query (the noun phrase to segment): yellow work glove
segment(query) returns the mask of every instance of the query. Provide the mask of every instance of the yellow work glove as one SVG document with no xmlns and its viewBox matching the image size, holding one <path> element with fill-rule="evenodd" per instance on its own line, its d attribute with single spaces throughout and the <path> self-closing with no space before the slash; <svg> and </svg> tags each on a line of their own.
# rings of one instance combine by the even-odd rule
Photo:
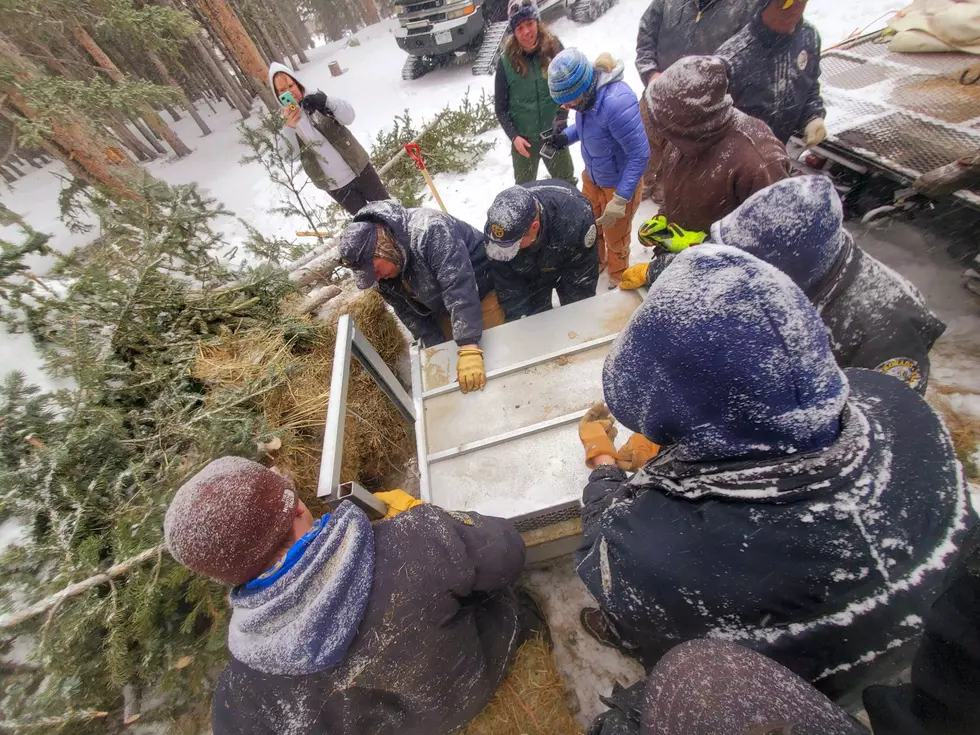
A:
<svg viewBox="0 0 980 735">
<path fill-rule="evenodd" d="M 384 519 L 391 518 L 418 505 L 422 505 L 423 501 L 415 498 L 404 491 L 399 489 L 375 493 L 375 497 L 384 502 L 388 509 Z"/>
<path fill-rule="evenodd" d="M 594 468 L 593 460 L 600 455 L 608 455 L 616 458 L 616 450 L 613 442 L 617 433 L 613 418 L 604 403 L 597 403 L 590 408 L 580 421 L 579 426 L 579 435 L 586 452 L 586 467 Z"/>
<path fill-rule="evenodd" d="M 826 139 L 827 133 L 824 119 L 820 118 L 815 118 L 806 125 L 804 132 L 803 141 L 806 146 L 812 146 L 817 145 Z"/>
<path fill-rule="evenodd" d="M 617 465 L 625 471 L 637 471 L 659 453 L 659 445 L 652 442 L 640 433 L 634 433 L 617 454 Z"/>
<path fill-rule="evenodd" d="M 647 272 L 649 267 L 649 263 L 642 263 L 629 267 L 624 271 L 620 285 L 621 290 L 634 290 L 644 286 L 646 283 Z"/>
<path fill-rule="evenodd" d="M 486 377 L 482 350 L 474 347 L 465 347 L 458 350 L 457 377 L 461 390 L 464 394 L 472 391 L 485 389 Z"/>
</svg>

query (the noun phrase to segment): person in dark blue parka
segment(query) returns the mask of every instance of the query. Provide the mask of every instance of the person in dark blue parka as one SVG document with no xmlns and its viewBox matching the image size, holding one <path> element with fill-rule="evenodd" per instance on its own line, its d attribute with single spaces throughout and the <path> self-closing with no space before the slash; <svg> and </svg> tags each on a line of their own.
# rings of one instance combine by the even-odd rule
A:
<svg viewBox="0 0 980 735">
<path fill-rule="evenodd" d="M 354 271 L 358 288 L 365 289 L 375 286 L 413 336 L 427 348 L 453 338 L 458 346 L 457 374 L 462 391 L 482 390 L 486 381 L 482 353 L 478 346 L 484 329 L 504 324 L 504 315 L 497 301 L 482 234 L 472 226 L 447 214 L 422 208 L 408 209 L 391 199 L 368 204 L 357 213 L 340 237 L 339 249 L 342 263 Z"/>
<path fill-rule="evenodd" d="M 783 272 L 736 248 L 706 244 L 684 250 L 666 269 L 612 347 L 603 370 L 603 394 L 614 418 L 662 448 L 630 478 L 616 465 L 616 449 L 588 447 L 593 472 L 583 494 L 583 544 L 576 556 L 578 573 L 602 609 L 583 611 L 582 621 L 589 633 L 652 666 L 673 645 L 698 637 L 719 638 L 748 646 L 790 668 L 832 698 L 844 698 L 906 666 L 922 631 L 922 621 L 973 517 L 952 442 L 940 419 L 920 396 L 899 381 L 875 371 L 837 367 L 822 321 L 804 294 Z M 589 425 L 580 434 L 595 436 Z"/>
<path fill-rule="evenodd" d="M 827 136 L 824 121 L 826 113 L 820 93 L 819 83 L 821 42 L 818 31 L 802 17 L 807 0 L 770 0 L 753 20 L 718 48 L 715 54 L 727 62 L 729 81 L 729 92 L 739 110 L 766 123 L 784 145 L 794 135 L 799 135 L 807 146 L 819 144 Z"/>
</svg>

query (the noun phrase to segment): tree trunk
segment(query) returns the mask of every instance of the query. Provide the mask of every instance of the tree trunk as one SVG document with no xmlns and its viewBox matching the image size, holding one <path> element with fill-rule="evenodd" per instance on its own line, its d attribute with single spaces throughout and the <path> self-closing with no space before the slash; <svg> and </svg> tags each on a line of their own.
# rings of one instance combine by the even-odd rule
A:
<svg viewBox="0 0 980 735">
<path fill-rule="evenodd" d="M 141 161 L 146 161 L 155 160 L 157 157 L 155 150 L 143 144 L 135 134 L 129 129 L 121 115 L 116 114 L 108 123 L 108 126 L 126 147 Z"/>
<path fill-rule="evenodd" d="M 163 108 L 169 113 L 172 118 L 174 122 L 179 122 L 182 118 L 174 107 L 168 103 L 162 103 Z"/>
<path fill-rule="evenodd" d="M 241 88 L 229 78 L 228 74 L 222 69 L 210 51 L 196 34 L 191 34 L 188 39 L 205 68 L 213 76 L 212 84 L 217 84 L 228 100 L 229 104 L 237 108 L 243 119 L 249 118 L 250 112 L 250 104 Z"/>
<path fill-rule="evenodd" d="M 267 69 L 254 42 L 248 35 L 241 21 L 226 0 L 197 0 L 198 4 L 210 19 L 213 26 L 223 38 L 227 47 L 244 71 L 252 80 L 257 90 L 271 112 L 279 108 L 267 83 Z"/>
<path fill-rule="evenodd" d="M 8 173 L 6 169 L 2 166 L 0 166 L 0 175 L 8 184 L 12 184 L 16 182 L 17 178 L 12 175 L 13 174 Z"/>
<path fill-rule="evenodd" d="M 206 136 L 212 132 L 199 114 L 191 101 L 175 79 L 171 75 L 168 69 L 159 56 L 149 49 L 147 49 L 146 54 L 151 63 L 161 76 L 166 84 L 180 91 L 185 106 L 189 113 L 202 131 L 203 135 Z"/>
<path fill-rule="evenodd" d="M 379 12 L 375 4 L 374 0 L 362 0 L 362 5 L 364 9 L 364 15 L 367 25 L 379 23 L 381 19 Z"/>
<path fill-rule="evenodd" d="M 132 123 L 151 146 L 160 154 L 167 155 L 167 151 L 154 133 L 149 129 L 141 118 L 135 115 L 129 115 L 129 119 Z"/>
<path fill-rule="evenodd" d="M 143 105 L 140 109 L 140 113 L 149 127 L 161 138 L 167 142 L 179 158 L 191 154 L 191 150 L 149 105 Z M 82 26 L 75 24 L 73 30 L 74 37 L 85 49 L 102 69 L 104 69 L 112 80 L 117 83 L 123 81 L 123 75 L 120 70 Z"/>
<path fill-rule="evenodd" d="M 46 121 L 52 133 L 44 142 L 45 148 L 54 156 L 63 161 L 72 174 L 93 184 L 101 185 L 112 199 L 139 199 L 135 183 L 147 175 L 131 159 L 114 146 L 90 124 L 87 119 L 79 115 L 69 122 L 56 120 Z M 16 47 L 0 37 L 0 57 L 10 60 L 19 68 L 21 78 L 36 72 L 36 67 L 21 56 Z M 3 86 L 0 92 L 6 93 L 9 103 L 25 117 L 32 119 L 38 116 L 37 110 L 23 98 L 17 86 Z M 12 120 L 17 118 L 0 109 L 0 113 Z"/>
<path fill-rule="evenodd" d="M 287 23 L 279 16 L 274 29 L 284 48 L 292 55 L 297 56 L 297 62 L 293 64 L 294 69 L 298 68 L 299 64 L 309 63 L 309 59 L 300 45 L 298 41 L 292 33 Z"/>
</svg>

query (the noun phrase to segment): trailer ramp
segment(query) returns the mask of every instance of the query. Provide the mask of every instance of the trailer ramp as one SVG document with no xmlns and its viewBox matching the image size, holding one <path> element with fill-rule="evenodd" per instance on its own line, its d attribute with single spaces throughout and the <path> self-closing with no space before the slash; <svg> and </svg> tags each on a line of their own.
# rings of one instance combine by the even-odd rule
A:
<svg viewBox="0 0 980 735">
<path fill-rule="evenodd" d="M 580 497 L 588 475 L 576 425 L 591 405 L 602 400 L 601 368 L 610 346 L 643 298 L 643 292 L 617 290 L 485 331 L 481 341 L 487 373 L 486 390 L 465 395 L 460 392 L 455 373 L 457 346 L 452 342 L 412 351 L 413 387 L 422 499 L 450 510 L 468 510 L 512 519 L 526 539 L 529 563 L 569 552 L 577 546 L 581 531 Z"/>
</svg>

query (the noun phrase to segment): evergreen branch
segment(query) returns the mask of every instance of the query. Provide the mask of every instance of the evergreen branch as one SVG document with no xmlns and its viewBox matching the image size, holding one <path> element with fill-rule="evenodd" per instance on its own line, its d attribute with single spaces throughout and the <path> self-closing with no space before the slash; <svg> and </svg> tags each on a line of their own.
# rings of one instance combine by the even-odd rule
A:
<svg viewBox="0 0 980 735">
<path fill-rule="evenodd" d="M 37 602 L 18 613 L 0 618 L 0 630 L 10 630 L 58 605 L 63 601 L 102 584 L 111 583 L 114 578 L 122 576 L 134 568 L 155 557 L 166 549 L 162 543 L 112 566 L 104 572 L 73 584 Z M 0 721 L 0 727 L 4 727 L 4 722 Z"/>
<path fill-rule="evenodd" d="M 50 728 L 59 728 L 72 723 L 83 723 L 107 717 L 109 713 L 105 711 L 89 710 L 82 710 L 67 713 L 58 717 L 49 717 L 27 722 L 12 720 L 0 720 L 0 731 L 17 732 L 35 730 L 46 730 Z"/>
</svg>

